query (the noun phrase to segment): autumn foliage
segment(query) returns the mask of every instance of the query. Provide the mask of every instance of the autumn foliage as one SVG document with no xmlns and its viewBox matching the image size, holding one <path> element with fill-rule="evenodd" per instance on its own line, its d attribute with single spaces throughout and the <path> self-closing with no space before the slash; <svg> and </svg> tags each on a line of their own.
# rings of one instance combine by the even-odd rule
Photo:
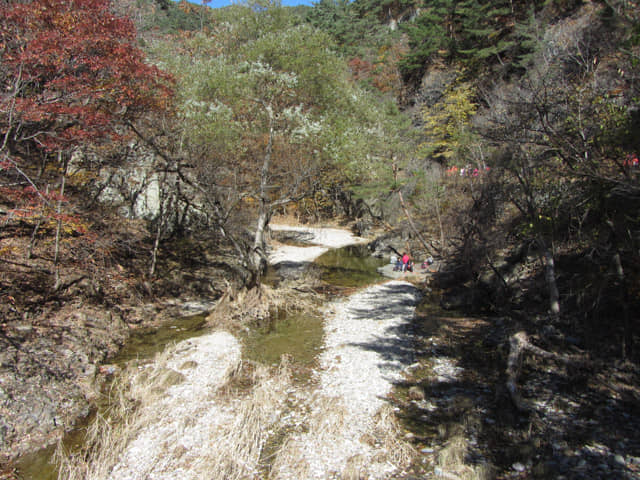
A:
<svg viewBox="0 0 640 480">
<path fill-rule="evenodd" d="M 115 122 L 129 119 L 146 110 L 162 107 L 170 92 L 167 86 L 168 77 L 155 67 L 144 63 L 143 53 L 135 44 L 135 30 L 131 20 L 113 15 L 109 10 L 109 2 L 102 0 L 38 0 L 30 3 L 11 3 L 0 6 L 0 50 L 2 57 L 2 114 L 0 126 L 4 137 L 4 146 L 13 155 L 25 155 L 23 144 L 27 143 L 49 150 L 58 150 L 86 140 L 94 141 L 113 133 Z"/>
<path fill-rule="evenodd" d="M 55 206 L 65 201 L 57 186 L 49 185 L 53 175 L 59 178 L 73 149 L 81 145 L 115 138 L 119 127 L 146 112 L 164 108 L 171 96 L 171 78 L 155 66 L 145 63 L 143 53 L 136 45 L 136 32 L 131 20 L 113 15 L 107 0 L 37 0 L 32 2 L 9 2 L 0 5 L 0 89 L 0 190 L 8 208 L 8 218 L 41 218 L 44 212 L 53 212 Z M 59 206 L 55 216 L 63 218 Z"/>
<path fill-rule="evenodd" d="M 88 214 L 82 212 L 80 197 L 73 195 L 82 192 L 84 177 L 93 173 L 68 172 L 68 166 L 74 152 L 85 145 L 97 146 L 101 141 L 113 142 L 127 132 L 127 126 L 143 115 L 166 108 L 172 96 L 172 78 L 158 68 L 145 62 L 144 53 L 136 46 L 137 36 L 132 21 L 112 13 L 108 0 L 37 0 L 30 2 L 9 2 L 0 4 L 0 220 L 6 234 L 0 247 L 8 264 L 17 265 L 22 255 L 29 260 L 34 253 L 33 270 L 54 272 L 54 291 L 64 286 L 60 266 L 62 262 L 81 263 L 94 258 L 94 253 L 87 253 L 86 246 L 95 244 L 96 234 L 91 231 L 93 221 Z M 41 262 L 52 262 L 52 267 Z"/>
</svg>

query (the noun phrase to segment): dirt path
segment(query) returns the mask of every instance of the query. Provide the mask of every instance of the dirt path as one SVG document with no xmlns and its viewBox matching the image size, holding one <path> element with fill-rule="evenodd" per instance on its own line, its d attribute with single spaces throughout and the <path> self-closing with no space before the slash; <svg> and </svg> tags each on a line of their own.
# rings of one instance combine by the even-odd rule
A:
<svg viewBox="0 0 640 480">
<path fill-rule="evenodd" d="M 306 411 L 306 418 L 297 418 L 297 424 L 303 426 L 290 435 L 274 461 L 272 477 L 276 479 L 387 478 L 407 464 L 410 456 L 408 446 L 399 441 L 397 426 L 389 409 L 386 398 L 395 383 L 401 381 L 405 370 L 413 361 L 413 350 L 408 329 L 420 296 L 419 290 L 410 283 L 403 281 L 390 281 L 379 285 L 375 285 L 328 305 L 325 310 L 325 341 L 319 369 L 313 374 L 318 387 L 307 394 L 301 410 Z M 337 247 L 364 241 L 337 229 L 313 229 L 311 242 Z M 274 255 L 272 259 L 286 258 L 288 262 L 300 259 L 307 260 L 315 247 L 286 247 L 286 257 Z"/>
</svg>

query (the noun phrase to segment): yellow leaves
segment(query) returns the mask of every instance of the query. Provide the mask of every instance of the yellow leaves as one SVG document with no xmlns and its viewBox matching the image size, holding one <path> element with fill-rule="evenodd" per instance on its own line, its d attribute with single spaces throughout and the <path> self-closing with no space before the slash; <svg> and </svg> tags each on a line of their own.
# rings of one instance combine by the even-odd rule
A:
<svg viewBox="0 0 640 480">
<path fill-rule="evenodd" d="M 442 98 L 437 104 L 423 111 L 423 117 L 425 128 L 425 133 L 430 137 L 431 149 L 447 159 L 454 157 L 465 145 L 468 140 L 470 129 L 470 121 L 479 106 L 475 102 L 476 91 L 472 85 L 464 82 L 460 83 L 454 82 L 446 89 Z"/>
<path fill-rule="evenodd" d="M 66 176 L 72 185 L 82 186 L 87 184 L 90 181 L 96 178 L 96 173 L 85 170 L 78 170 L 78 171 L 70 173 Z"/>
<path fill-rule="evenodd" d="M 15 246 L 10 245 L 6 245 L 2 247 L 0 247 L 0 257 L 7 258 L 13 254 L 16 250 Z"/>
<path fill-rule="evenodd" d="M 65 12 L 61 13 L 54 18 L 54 23 L 57 29 L 63 31 L 72 32 L 76 27 L 77 29 L 78 20 L 75 15 L 71 12 Z"/>
</svg>

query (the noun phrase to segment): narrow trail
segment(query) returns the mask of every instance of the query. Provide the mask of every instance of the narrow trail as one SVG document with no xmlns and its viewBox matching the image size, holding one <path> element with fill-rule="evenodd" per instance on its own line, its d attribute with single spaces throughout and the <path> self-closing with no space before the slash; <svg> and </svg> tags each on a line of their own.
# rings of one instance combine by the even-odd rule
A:
<svg viewBox="0 0 640 480">
<path fill-rule="evenodd" d="M 413 350 L 408 328 L 420 296 L 419 290 L 410 283 L 402 281 L 389 281 L 382 284 L 372 286 L 329 304 L 325 309 L 325 339 L 319 370 L 315 372 L 318 387 L 310 396 L 307 407 L 309 411 L 308 430 L 291 436 L 275 462 L 272 474 L 277 479 L 312 479 L 339 478 L 348 473 L 361 478 L 387 478 L 390 473 L 398 468 L 397 445 L 388 445 L 396 441 L 393 423 L 384 423 L 389 420 L 385 398 L 391 391 L 394 383 L 402 380 L 402 372 L 413 363 Z M 332 229 L 313 229 L 311 242 L 335 247 L 353 243 L 361 243 L 362 239 L 349 237 L 344 231 Z M 287 247 L 286 256 L 274 255 L 275 259 L 285 258 L 290 262 L 297 252 L 299 258 L 308 259 L 314 247 Z"/>
<path fill-rule="evenodd" d="M 324 346 L 312 382 L 303 388 L 289 383 L 277 386 L 269 379 L 255 389 L 251 399 L 227 401 L 222 407 L 216 400 L 217 392 L 223 389 L 229 373 L 238 368 L 241 362 L 237 340 L 225 333 L 217 332 L 181 342 L 167 353 L 167 359 L 153 368 L 174 370 L 179 376 L 178 384 L 167 389 L 165 396 L 141 407 L 150 412 L 147 425 L 137 430 L 136 436 L 118 455 L 119 461 L 109 476 L 110 480 L 167 479 L 226 478 L 269 478 L 285 480 L 348 478 L 382 479 L 406 465 L 408 447 L 398 440 L 398 430 L 385 398 L 413 360 L 413 350 L 408 328 L 420 297 L 419 289 L 407 282 L 393 280 L 363 289 L 348 297 L 329 303 L 324 310 Z M 275 229 L 304 231 L 310 238 L 311 246 L 282 246 L 271 253 L 270 262 L 309 262 L 329 249 L 365 242 L 344 230 L 275 226 Z M 263 450 L 277 431 L 286 433 L 269 460 L 269 473 L 265 473 Z M 246 437 L 232 447 L 234 434 Z M 283 428 L 284 424 L 295 424 L 297 428 Z"/>
</svg>

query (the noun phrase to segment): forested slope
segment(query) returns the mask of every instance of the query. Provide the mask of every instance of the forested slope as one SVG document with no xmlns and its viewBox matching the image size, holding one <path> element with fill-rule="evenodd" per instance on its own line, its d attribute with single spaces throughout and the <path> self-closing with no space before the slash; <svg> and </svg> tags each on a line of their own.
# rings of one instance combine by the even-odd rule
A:
<svg viewBox="0 0 640 480">
<path fill-rule="evenodd" d="M 629 358 L 636 333 L 632 317 L 638 301 L 637 215 L 638 86 L 638 10 L 629 2 L 482 2 L 442 0 L 422 4 L 415 2 L 321 2 L 307 14 L 310 22 L 335 36 L 356 77 L 366 87 L 391 95 L 412 119 L 418 148 L 390 153 L 389 158 L 400 174 L 389 173 L 378 198 L 395 198 L 398 187 L 412 207 L 409 213 L 420 226 L 413 234 L 418 255 L 438 253 L 454 259 L 459 268 L 446 281 L 458 284 L 452 302 L 496 312 L 533 311 L 565 323 L 567 328 L 621 357 Z M 403 215 L 396 211 L 388 219 Z"/>
</svg>

